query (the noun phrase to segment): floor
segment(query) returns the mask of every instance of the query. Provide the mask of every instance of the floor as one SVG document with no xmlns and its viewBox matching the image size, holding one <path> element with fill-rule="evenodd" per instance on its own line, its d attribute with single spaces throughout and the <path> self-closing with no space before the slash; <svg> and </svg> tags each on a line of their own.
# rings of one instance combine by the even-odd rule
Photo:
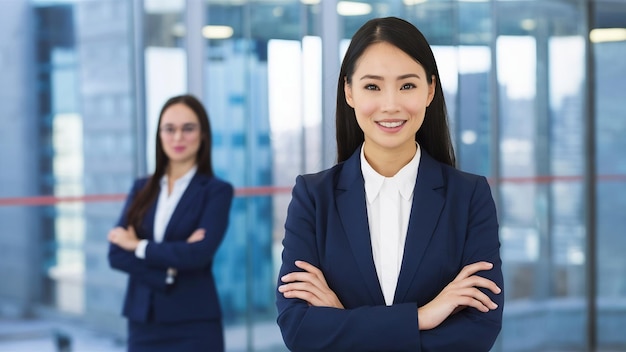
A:
<svg viewBox="0 0 626 352">
<path fill-rule="evenodd" d="M 5 352 L 125 352 L 125 345 L 123 341 L 88 328 L 77 323 L 41 319 L 29 320 L 6 319 L 0 318 L 0 351 Z M 243 352 L 248 350 L 247 345 L 253 343 L 255 351 L 275 352 L 282 351 L 287 351 L 283 344 L 276 326 L 268 323 L 256 325 L 253 341 L 247 336 L 245 326 L 228 327 L 225 332 L 226 348 L 228 352 Z"/>
</svg>

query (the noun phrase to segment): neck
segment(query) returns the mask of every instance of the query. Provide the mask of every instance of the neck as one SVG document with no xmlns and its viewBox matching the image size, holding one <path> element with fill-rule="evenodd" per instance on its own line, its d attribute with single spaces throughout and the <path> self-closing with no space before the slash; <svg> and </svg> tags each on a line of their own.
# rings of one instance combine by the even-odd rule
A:
<svg viewBox="0 0 626 352">
<path fill-rule="evenodd" d="M 192 169 L 196 162 L 184 162 L 180 163 L 170 162 L 170 163 L 166 172 L 169 182 L 172 182 L 180 178 L 185 175 L 188 171 Z"/>
<path fill-rule="evenodd" d="M 365 158 L 374 170 L 381 175 L 387 177 L 392 177 L 412 160 L 415 155 L 417 148 L 416 144 L 408 145 L 392 149 L 371 147 L 366 143 L 363 145 Z"/>
</svg>

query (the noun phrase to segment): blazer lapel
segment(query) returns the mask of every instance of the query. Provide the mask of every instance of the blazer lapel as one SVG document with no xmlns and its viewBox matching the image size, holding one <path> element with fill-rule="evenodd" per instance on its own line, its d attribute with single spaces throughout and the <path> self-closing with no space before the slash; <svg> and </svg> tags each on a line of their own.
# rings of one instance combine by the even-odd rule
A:
<svg viewBox="0 0 626 352">
<path fill-rule="evenodd" d="M 405 245 L 402 263 L 395 294 L 394 302 L 403 302 L 431 239 L 445 203 L 445 197 L 440 192 L 444 185 L 441 168 L 439 164 L 423 150 L 414 191 L 413 201 Z"/>
<path fill-rule="evenodd" d="M 344 231 L 349 241 L 352 252 L 372 298 L 373 302 L 380 304 L 384 304 L 384 298 L 379 283 L 372 252 L 368 221 L 365 195 L 364 182 L 360 168 L 360 147 L 349 159 L 345 161 L 338 180 L 336 199 L 338 211 Z"/>
<path fill-rule="evenodd" d="M 172 215 L 168 224 L 164 235 L 164 239 L 169 238 L 174 231 L 177 225 L 181 223 L 180 219 L 181 219 L 191 206 L 195 203 L 195 199 L 199 193 L 200 188 L 206 183 L 207 179 L 196 173 L 191 180 L 187 188 L 183 194 Z"/>
</svg>

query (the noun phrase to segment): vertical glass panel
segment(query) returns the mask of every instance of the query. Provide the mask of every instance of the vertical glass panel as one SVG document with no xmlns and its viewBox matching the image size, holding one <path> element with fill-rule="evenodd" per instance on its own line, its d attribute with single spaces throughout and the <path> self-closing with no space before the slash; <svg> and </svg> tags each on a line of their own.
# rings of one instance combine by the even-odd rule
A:
<svg viewBox="0 0 626 352">
<path fill-rule="evenodd" d="M 83 120 L 78 108 L 78 62 L 75 35 L 76 30 L 73 25 L 76 13 L 75 9 L 70 4 L 57 4 L 45 6 L 36 7 L 35 12 L 38 18 L 36 30 L 38 49 L 37 75 L 40 94 L 39 116 L 45 123 L 38 126 L 42 143 L 40 173 L 45 181 L 41 184 L 44 194 L 60 197 L 77 196 L 84 194 L 83 183 Z M 42 227 L 42 233 L 44 244 L 43 256 L 44 287 L 42 300 L 48 305 L 64 313 L 79 314 L 84 313 L 84 288 L 85 260 L 82 248 L 85 233 L 84 210 L 82 204 L 68 204 L 58 203 L 52 205 L 42 212 L 41 221 L 47 225 Z"/>
<path fill-rule="evenodd" d="M 1 280 L 0 299 L 9 301 L 9 311 L 17 316 L 32 316 L 38 307 L 90 321 L 99 321 L 103 330 L 119 325 L 119 303 L 111 304 L 104 297 L 116 297 L 109 278 L 113 277 L 106 261 L 106 243 L 102 239 L 119 213 L 119 205 L 87 204 L 84 196 L 105 193 L 120 193 L 129 186 L 133 152 L 129 137 L 132 133 L 131 71 L 128 46 L 128 8 L 125 2 L 113 1 L 84 2 L 68 1 L 3 1 L 0 13 L 0 74 L 3 83 L 0 89 L 0 122 L 7 127 L 0 132 L 0 139 L 7 147 L 0 154 L 0 158 L 7 166 L 0 173 L 2 207 L 0 211 L 0 221 L 6 225 L 0 233 Z M 108 325 L 105 320 L 110 317 L 116 323 Z"/>
<path fill-rule="evenodd" d="M 50 128 L 41 126 L 45 122 L 49 123 L 50 119 L 43 119 L 39 112 L 38 93 L 45 94 L 45 87 L 37 82 L 39 75 L 48 76 L 49 72 L 41 72 L 37 69 L 38 53 L 34 50 L 37 46 L 33 41 L 34 32 L 38 32 L 38 19 L 34 13 L 32 4 L 27 1 L 6 1 L 1 4 L 0 17 L 0 107 L 0 124 L 5 127 L 0 130 L 0 159 L 3 165 L 0 174 L 0 221 L 3 225 L 0 236 L 0 299 L 13 303 L 9 308 L 5 302 L 0 302 L 1 313 L 21 315 L 29 312 L 31 303 L 42 299 L 42 279 L 47 275 L 41 266 L 41 255 L 44 245 L 50 242 L 50 234 L 43 235 L 41 230 L 43 213 L 41 207 L 21 206 L 11 199 L 18 197 L 37 195 L 42 191 L 40 168 L 44 168 L 50 173 L 51 165 L 41 161 L 41 156 L 49 151 L 49 147 L 44 145 L 42 136 L 49 136 Z"/>
<path fill-rule="evenodd" d="M 500 348 L 504 351 L 543 350 L 583 350 L 586 345 L 585 332 L 585 240 L 583 171 L 584 159 L 584 60 L 583 13 L 576 2 L 510 2 L 497 3 L 498 30 L 495 49 L 498 83 L 500 142 L 500 219 L 504 275 L 507 299 Z"/>
<path fill-rule="evenodd" d="M 577 301 L 585 295 L 585 259 L 584 186 L 581 177 L 584 173 L 584 129 L 583 112 L 585 96 L 584 82 L 585 82 L 584 62 L 585 39 L 580 35 L 564 32 L 551 37 L 548 42 L 549 59 L 548 64 L 548 91 L 551 120 L 548 145 L 550 153 L 549 167 L 552 175 L 552 183 L 550 189 L 551 212 L 550 229 L 553 244 L 550 255 L 553 259 L 554 271 L 553 275 L 554 287 L 554 295 L 558 297 L 576 297 Z"/>
<path fill-rule="evenodd" d="M 82 194 L 82 138 L 73 134 L 77 132 L 82 133 L 81 118 L 77 113 L 77 93 L 75 81 L 77 66 L 75 42 L 75 28 L 70 25 L 58 25 L 66 21 L 72 23 L 75 15 L 73 6 L 65 4 L 54 5 L 37 7 L 35 11 L 38 20 L 35 31 L 38 41 L 37 66 L 37 83 L 40 88 L 38 117 L 47 123 L 38 125 L 41 148 L 39 153 L 40 165 L 38 172 L 42 176 L 40 185 L 42 193 L 47 195 L 74 196 Z M 41 234 L 44 245 L 43 252 L 43 300 L 46 304 L 65 312 L 82 313 L 84 296 L 82 284 L 84 260 L 78 250 L 82 244 L 83 230 L 74 226 L 82 216 L 82 209 L 60 204 L 47 207 L 41 214 L 42 230 Z M 57 232 L 63 228 L 72 232 Z M 72 166 L 77 166 L 74 170 L 65 169 Z M 71 297 L 68 302 L 64 297 Z"/>
<path fill-rule="evenodd" d="M 597 209 L 596 213 L 597 227 L 597 324 L 598 346 L 600 351 L 626 350 L 626 336 L 619 327 L 626 323 L 626 255 L 626 237 L 623 232 L 626 227 L 626 218 L 623 211 L 626 207 L 626 156 L 623 152 L 626 148 L 626 111 L 624 107 L 624 100 L 626 89 L 626 60 L 623 59 L 626 52 L 626 1 L 596 1 L 595 6 L 595 21 L 591 34 L 592 47 L 594 59 L 594 88 L 596 127 Z"/>
<path fill-rule="evenodd" d="M 185 0 L 160 1 L 156 0 L 145 0 L 144 5 L 144 30 L 143 34 L 145 74 L 146 134 L 146 157 L 147 169 L 150 174 L 154 170 L 155 152 L 155 138 L 159 114 L 164 102 L 172 96 L 187 93 L 187 55 L 184 46 L 184 40 L 187 28 L 184 20 Z"/>
<path fill-rule="evenodd" d="M 84 310 L 84 297 L 83 278 L 85 273 L 83 245 L 85 230 L 84 204 L 76 202 L 72 203 L 60 203 L 55 206 L 56 217 L 54 230 L 56 234 L 56 250 L 54 264 L 49 269 L 49 276 L 56 281 L 55 298 L 55 305 L 59 310 L 76 314 L 82 314 Z M 82 121 L 81 116 L 75 113 L 59 113 L 54 117 L 53 126 L 52 147 L 54 151 L 53 174 L 57 181 L 54 187 L 54 195 L 59 197 L 78 196 L 84 194 L 82 181 L 83 165 Z M 61 89 L 53 91 L 58 94 L 66 94 L 70 96 L 74 96 L 71 89 Z"/>
<path fill-rule="evenodd" d="M 72 3 L 75 13 L 74 21 L 68 22 L 75 26 L 75 32 L 78 79 L 77 99 L 82 122 L 83 186 L 85 195 L 96 196 L 84 202 L 84 242 L 82 246 L 85 257 L 85 321 L 95 322 L 104 331 L 120 333 L 126 330 L 120 312 L 126 276 L 110 269 L 107 259 L 108 244 L 104 241 L 108 232 L 115 224 L 122 210 L 119 202 L 98 202 L 112 194 L 122 195 L 119 199 L 129 190 L 135 175 L 136 128 L 135 103 L 135 81 L 132 19 L 134 15 L 132 3 L 113 0 L 92 2 L 81 1 Z M 60 95 L 67 94 L 59 90 Z"/>
<path fill-rule="evenodd" d="M 492 129 L 492 104 L 491 77 L 493 68 L 491 61 L 492 52 L 490 47 L 493 29 L 489 2 L 458 2 L 459 25 L 458 32 L 458 96 L 456 101 L 458 105 L 455 115 L 455 144 L 459 169 L 486 176 L 492 176 L 491 169 L 491 159 L 497 157 L 491 153 Z M 449 107 L 452 99 L 446 99 Z"/>
<path fill-rule="evenodd" d="M 315 35 L 319 5 L 306 5 L 295 1 L 262 1 L 243 3 L 209 3 L 206 8 L 207 20 L 204 35 L 207 40 L 205 70 L 205 99 L 211 118 L 214 139 L 213 156 L 216 173 L 234 184 L 240 192 L 234 201 L 228 233 L 215 259 L 214 270 L 224 315 L 226 346 L 228 350 L 286 351 L 276 322 L 275 291 L 285 216 L 291 188 L 297 174 L 319 170 L 321 145 L 321 39 Z M 214 35 L 217 28 L 226 29 L 230 34 L 218 37 Z"/>
<path fill-rule="evenodd" d="M 65 1 L 23 1 L 3 1 L 0 32 L 9 36 L 0 36 L 0 72 L 4 85 L 0 89 L 1 122 L 10 127 L 0 134 L 0 140 L 11 146 L 9 154 L 0 154 L 0 159 L 13 167 L 3 169 L 0 180 L 3 185 L 0 197 L 36 197 L 28 199 L 12 199 L 13 204 L 33 204 L 31 207 L 5 207 L 0 210 L 0 218 L 11 225 L 7 227 L 10 245 L 0 238 L 1 257 L 9 263 L 6 271 L 21 279 L 7 280 L 7 293 L 0 289 L 0 298 L 17 298 L 17 310 L 24 309 L 27 314 L 33 314 L 34 307 L 43 305 L 57 312 L 100 322 L 102 330 L 120 330 L 119 302 L 102 305 L 119 291 L 109 279 L 114 277 L 106 262 L 106 243 L 102 240 L 119 214 L 119 205 L 88 203 L 86 195 L 119 194 L 128 190 L 133 169 L 133 92 L 130 41 L 130 8 L 126 2 L 112 1 L 85 2 Z"/>
</svg>

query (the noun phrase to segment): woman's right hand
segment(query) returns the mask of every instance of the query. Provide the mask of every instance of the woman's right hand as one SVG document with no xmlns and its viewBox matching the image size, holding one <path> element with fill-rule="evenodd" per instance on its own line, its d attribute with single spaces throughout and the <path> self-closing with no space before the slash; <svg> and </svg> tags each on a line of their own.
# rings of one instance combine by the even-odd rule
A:
<svg viewBox="0 0 626 352">
<path fill-rule="evenodd" d="M 484 288 L 489 290 L 496 294 L 500 294 L 501 290 L 493 281 L 474 274 L 480 271 L 489 270 L 494 267 L 492 263 L 482 261 L 465 266 L 452 282 L 451 282 L 431 301 L 418 309 L 419 330 L 426 330 L 432 329 L 438 326 L 446 319 L 453 314 L 468 307 L 472 307 L 482 312 L 486 312 L 497 309 L 497 304 L 491 300 L 488 296 L 479 290 L 479 288 Z"/>
<path fill-rule="evenodd" d="M 201 228 L 200 228 L 196 230 L 187 238 L 186 242 L 189 243 L 193 243 L 198 242 L 204 239 L 205 234 L 205 230 Z"/>
<path fill-rule="evenodd" d="M 331 307 L 344 309 L 344 307 L 336 295 L 328 285 L 322 271 L 313 265 L 307 262 L 298 260 L 294 264 L 299 268 L 305 271 L 295 271 L 282 276 L 280 281 L 285 282 L 277 288 L 286 298 L 298 298 L 307 302 L 310 306 L 323 307 Z"/>
<path fill-rule="evenodd" d="M 129 225 L 128 229 L 119 226 L 112 229 L 108 234 L 108 241 L 120 247 L 125 250 L 130 252 L 135 251 L 140 241 L 135 232 L 133 227 Z"/>
</svg>

